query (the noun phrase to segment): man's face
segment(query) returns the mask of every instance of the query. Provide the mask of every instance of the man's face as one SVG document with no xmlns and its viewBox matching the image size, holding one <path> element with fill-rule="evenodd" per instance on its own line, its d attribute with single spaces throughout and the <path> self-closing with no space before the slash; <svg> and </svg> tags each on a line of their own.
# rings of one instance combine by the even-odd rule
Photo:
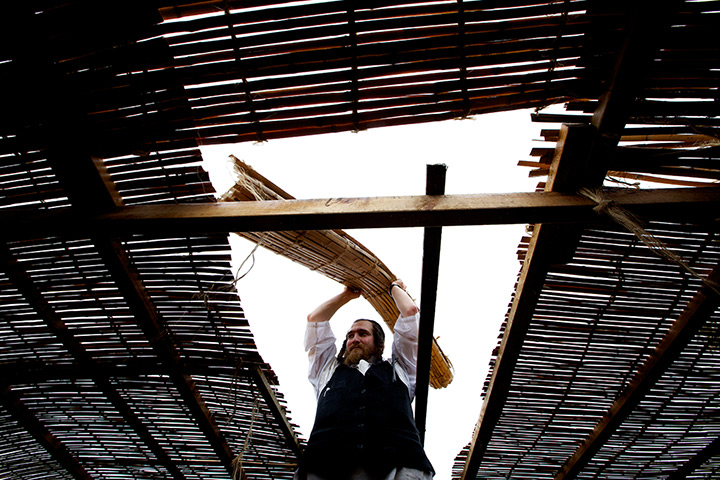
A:
<svg viewBox="0 0 720 480">
<path fill-rule="evenodd" d="M 346 335 L 346 352 L 344 358 L 344 362 L 349 365 L 356 365 L 362 359 L 368 361 L 373 357 L 381 355 L 381 349 L 376 346 L 374 340 L 372 323 L 362 320 L 354 323 Z"/>
</svg>

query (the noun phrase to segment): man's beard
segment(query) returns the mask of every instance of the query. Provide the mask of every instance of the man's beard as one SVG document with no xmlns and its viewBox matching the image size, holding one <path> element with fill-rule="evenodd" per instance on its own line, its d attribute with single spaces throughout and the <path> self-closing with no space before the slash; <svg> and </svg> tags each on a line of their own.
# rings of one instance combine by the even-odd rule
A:
<svg viewBox="0 0 720 480">
<path fill-rule="evenodd" d="M 362 345 L 362 344 L 346 351 L 343 358 L 343 362 L 347 365 L 356 365 L 363 359 L 371 363 L 379 357 L 379 349 L 373 346 Z"/>
</svg>

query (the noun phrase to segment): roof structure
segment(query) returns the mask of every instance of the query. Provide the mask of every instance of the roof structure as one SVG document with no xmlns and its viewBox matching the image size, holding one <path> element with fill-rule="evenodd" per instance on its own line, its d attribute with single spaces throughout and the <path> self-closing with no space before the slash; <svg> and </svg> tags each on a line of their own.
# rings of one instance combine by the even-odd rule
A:
<svg viewBox="0 0 720 480">
<path fill-rule="evenodd" d="M 0 115 L 0 287 L 0 477 L 21 479 L 140 479 L 291 478 L 302 447 L 270 366 L 259 356 L 232 281 L 227 232 L 426 226 L 421 360 L 432 344 L 433 265 L 440 243 L 432 235 L 445 225 L 530 223 L 529 236 L 521 241 L 522 268 L 486 383 L 481 416 L 452 473 L 459 478 L 715 478 L 720 470 L 720 346 L 718 339 L 720 124 L 720 45 L 717 41 L 719 1 L 514 0 L 340 1 L 135 0 L 116 2 L 30 0 L 4 5 L 0 65 L 3 105 Z M 542 183 L 537 193 L 445 196 L 436 171 L 425 196 L 326 201 L 286 200 L 218 203 L 201 163 L 200 146 L 438 121 L 520 108 L 537 108 L 534 120 L 553 124 L 541 133 L 557 146 L 532 152 L 536 160 L 522 162 Z M 614 188 L 620 181 L 658 183 L 659 189 Z M 565 104 L 565 113 L 545 113 L 545 106 Z M 419 376 L 418 398 L 429 379 Z"/>
</svg>

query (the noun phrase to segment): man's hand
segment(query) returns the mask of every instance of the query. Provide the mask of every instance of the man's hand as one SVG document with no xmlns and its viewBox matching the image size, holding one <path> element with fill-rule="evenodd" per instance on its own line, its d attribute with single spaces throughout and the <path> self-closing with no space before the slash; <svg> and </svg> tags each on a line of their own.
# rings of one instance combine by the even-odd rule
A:
<svg viewBox="0 0 720 480">
<path fill-rule="evenodd" d="M 397 279 L 392 282 L 390 289 L 390 293 L 400 312 L 401 317 L 408 317 L 416 314 L 419 310 L 412 299 L 406 291 L 406 287 L 403 281 L 399 279 Z"/>
<path fill-rule="evenodd" d="M 353 287 L 345 286 L 343 292 L 322 303 L 312 312 L 308 315 L 307 320 L 310 322 L 316 322 L 329 321 L 338 309 L 350 301 L 359 297 L 363 293 L 360 289 Z"/>
<path fill-rule="evenodd" d="M 361 289 L 355 287 L 345 286 L 345 291 L 342 293 L 346 295 L 352 300 L 360 297 L 362 293 Z"/>
</svg>

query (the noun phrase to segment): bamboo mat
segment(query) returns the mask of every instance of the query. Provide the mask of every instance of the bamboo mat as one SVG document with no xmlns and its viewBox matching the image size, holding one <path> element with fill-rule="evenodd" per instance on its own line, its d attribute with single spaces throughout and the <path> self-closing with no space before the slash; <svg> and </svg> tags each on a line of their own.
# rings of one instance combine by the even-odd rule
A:
<svg viewBox="0 0 720 480">
<path fill-rule="evenodd" d="M 266 248 L 344 285 L 360 289 L 364 297 L 380 315 L 392 331 L 400 312 L 388 292 L 390 285 L 396 278 L 386 265 L 365 247 L 349 235 L 340 230 L 314 230 L 309 231 L 243 232 L 237 234 Z M 220 198 L 220 201 L 240 201 L 289 200 L 294 198 L 268 180 L 242 161 L 232 156 L 238 178 L 236 184 Z M 430 378 L 430 385 L 434 388 L 443 388 L 450 384 L 453 378 L 452 365 L 433 338 Z"/>
</svg>

